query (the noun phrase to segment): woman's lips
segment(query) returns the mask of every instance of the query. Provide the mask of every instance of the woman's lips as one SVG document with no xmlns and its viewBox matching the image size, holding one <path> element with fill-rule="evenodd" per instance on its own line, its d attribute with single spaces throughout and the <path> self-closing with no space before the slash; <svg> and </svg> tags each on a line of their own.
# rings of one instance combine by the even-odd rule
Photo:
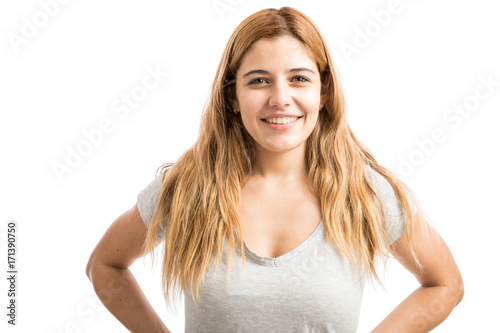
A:
<svg viewBox="0 0 500 333">
<path fill-rule="evenodd" d="M 297 119 L 287 124 L 278 124 L 270 123 L 262 119 L 262 120 L 264 123 L 266 125 L 271 129 L 279 131 L 281 131 L 289 129 L 295 126 L 303 117 L 304 116 L 302 116 Z"/>
</svg>

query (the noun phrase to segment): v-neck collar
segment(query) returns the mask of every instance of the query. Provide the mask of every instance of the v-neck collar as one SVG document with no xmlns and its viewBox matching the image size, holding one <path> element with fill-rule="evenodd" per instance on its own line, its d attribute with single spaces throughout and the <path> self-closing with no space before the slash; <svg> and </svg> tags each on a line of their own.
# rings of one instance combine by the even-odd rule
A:
<svg viewBox="0 0 500 333">
<path fill-rule="evenodd" d="M 253 261 L 259 264 L 268 266 L 272 266 L 276 267 L 288 261 L 300 253 L 307 248 L 311 246 L 321 239 L 320 236 L 324 235 L 324 231 L 323 218 L 310 236 L 304 241 L 292 250 L 291 251 L 280 256 L 275 258 L 268 257 L 259 255 L 253 251 L 249 248 L 244 240 L 243 241 L 245 249 L 245 255 Z"/>
</svg>

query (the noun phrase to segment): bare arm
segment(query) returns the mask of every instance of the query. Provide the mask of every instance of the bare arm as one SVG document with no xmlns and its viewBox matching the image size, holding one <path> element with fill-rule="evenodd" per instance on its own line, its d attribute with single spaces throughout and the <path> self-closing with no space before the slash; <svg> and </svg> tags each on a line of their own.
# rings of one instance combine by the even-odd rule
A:
<svg viewBox="0 0 500 333">
<path fill-rule="evenodd" d="M 424 267 L 424 272 L 420 273 L 412 259 L 409 251 L 406 233 L 391 245 L 391 253 L 404 267 L 414 275 L 421 285 L 397 307 L 374 329 L 371 333 L 392 332 L 429 332 L 447 318 L 455 306 L 459 304 L 463 297 L 464 289 L 462 278 L 458 268 L 448 247 L 439 235 L 440 243 L 433 239 L 427 240 L 422 229 L 422 224 L 427 222 L 415 219 L 415 229 L 414 240 L 416 254 L 420 262 Z M 437 233 L 431 227 L 429 233 Z"/>
<path fill-rule="evenodd" d="M 129 268 L 137 258 L 142 257 L 142 247 L 146 236 L 147 228 L 139 214 L 137 204 L 116 219 L 107 230 L 91 254 L 86 269 L 87 275 L 92 283 L 97 295 L 103 304 L 126 328 L 135 333 L 141 333 L 170 332 L 147 300 Z"/>
</svg>

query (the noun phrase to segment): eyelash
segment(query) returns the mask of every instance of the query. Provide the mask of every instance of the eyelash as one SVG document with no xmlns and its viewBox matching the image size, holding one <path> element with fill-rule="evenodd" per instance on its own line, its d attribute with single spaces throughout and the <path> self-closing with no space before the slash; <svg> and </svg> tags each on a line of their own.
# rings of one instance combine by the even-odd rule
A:
<svg viewBox="0 0 500 333">
<path fill-rule="evenodd" d="M 302 83 L 309 82 L 311 81 L 305 77 L 301 76 L 296 76 L 292 79 L 300 78 L 306 80 L 304 81 L 298 81 Z M 254 82 L 258 80 L 265 79 L 263 78 L 256 78 L 252 80 L 247 84 L 251 85 L 255 85 L 259 83 Z"/>
</svg>

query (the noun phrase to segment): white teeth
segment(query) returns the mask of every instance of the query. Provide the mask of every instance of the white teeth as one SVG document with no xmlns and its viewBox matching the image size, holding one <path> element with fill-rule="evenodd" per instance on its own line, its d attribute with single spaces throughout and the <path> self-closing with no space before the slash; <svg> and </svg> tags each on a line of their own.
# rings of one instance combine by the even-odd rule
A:
<svg viewBox="0 0 500 333">
<path fill-rule="evenodd" d="M 300 117 L 287 117 L 285 118 L 279 118 L 263 119 L 267 122 L 277 124 L 287 124 L 294 121 L 298 119 Z"/>
</svg>

